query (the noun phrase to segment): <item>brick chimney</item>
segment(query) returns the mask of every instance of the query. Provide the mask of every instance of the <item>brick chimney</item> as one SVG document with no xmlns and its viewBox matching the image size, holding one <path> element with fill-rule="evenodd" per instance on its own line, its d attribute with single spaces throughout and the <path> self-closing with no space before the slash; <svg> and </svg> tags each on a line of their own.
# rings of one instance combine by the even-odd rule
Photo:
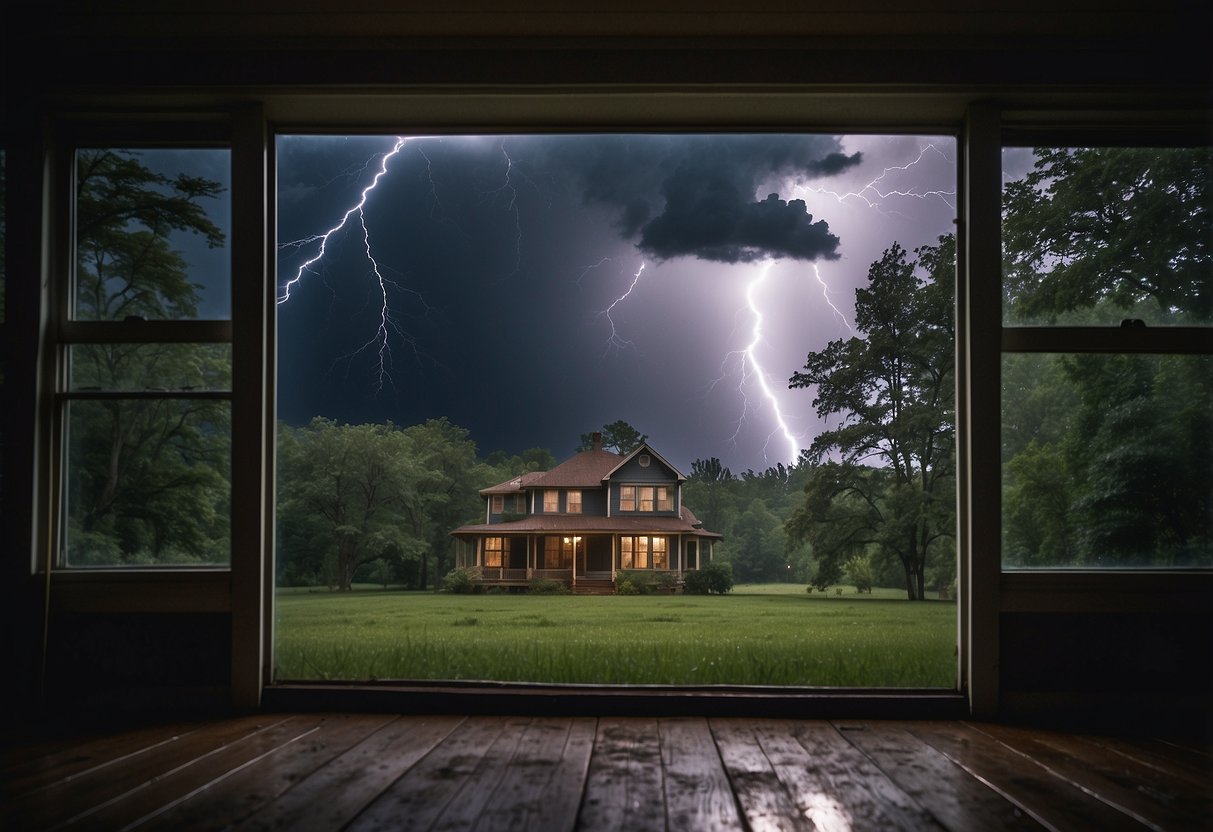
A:
<svg viewBox="0 0 1213 832">
<path fill-rule="evenodd" d="M 601 432 L 593 432 L 592 437 L 592 449 L 597 452 L 602 450 L 602 436 Z"/>
</svg>

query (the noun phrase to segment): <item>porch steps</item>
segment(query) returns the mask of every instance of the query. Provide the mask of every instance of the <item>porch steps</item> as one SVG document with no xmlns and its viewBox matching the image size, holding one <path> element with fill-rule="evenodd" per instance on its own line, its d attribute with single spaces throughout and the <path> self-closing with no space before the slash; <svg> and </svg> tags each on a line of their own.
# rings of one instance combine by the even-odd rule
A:
<svg viewBox="0 0 1213 832">
<path fill-rule="evenodd" d="M 615 590 L 614 583 L 609 579 L 588 579 L 578 578 L 576 585 L 572 588 L 574 594 L 581 595 L 605 595 L 614 594 Z"/>
</svg>

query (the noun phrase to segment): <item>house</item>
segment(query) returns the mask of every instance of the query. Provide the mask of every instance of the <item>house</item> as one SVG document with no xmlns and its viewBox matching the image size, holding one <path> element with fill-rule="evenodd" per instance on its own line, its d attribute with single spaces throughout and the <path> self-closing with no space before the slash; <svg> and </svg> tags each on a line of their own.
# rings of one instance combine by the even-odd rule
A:
<svg viewBox="0 0 1213 832">
<path fill-rule="evenodd" d="M 450 532 L 458 542 L 456 567 L 478 567 L 484 584 L 519 587 L 536 578 L 562 581 L 578 591 L 612 592 L 620 570 L 641 570 L 672 575 L 679 584 L 685 571 L 694 570 L 711 561 L 713 544 L 722 535 L 706 530 L 682 500 L 683 475 L 646 443 L 623 456 L 601 448 L 601 434 L 593 434 L 593 445 L 546 472 L 531 472 L 480 491 L 485 501 L 485 523 L 464 525 Z"/>
</svg>

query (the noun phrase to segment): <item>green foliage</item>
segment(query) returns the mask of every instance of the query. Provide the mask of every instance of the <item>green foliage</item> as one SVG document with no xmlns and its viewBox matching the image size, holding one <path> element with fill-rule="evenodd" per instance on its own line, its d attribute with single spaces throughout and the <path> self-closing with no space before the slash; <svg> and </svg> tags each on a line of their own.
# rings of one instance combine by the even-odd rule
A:
<svg viewBox="0 0 1213 832">
<path fill-rule="evenodd" d="M 455 568 L 446 574 L 442 580 L 441 591 L 454 594 L 470 594 L 479 583 L 481 576 L 479 568 Z"/>
<path fill-rule="evenodd" d="M 865 555 L 855 555 L 847 561 L 844 567 L 847 580 L 856 587 L 857 592 L 864 593 L 871 593 L 874 583 L 874 573 L 869 558 Z"/>
<path fill-rule="evenodd" d="M 689 594 L 702 595 L 712 594 L 723 595 L 732 590 L 734 583 L 731 564 L 719 562 L 713 562 L 706 565 L 700 570 L 684 573 L 684 591 Z"/>
<path fill-rule="evenodd" d="M 871 546 L 880 558 L 895 558 L 903 569 L 907 594 L 911 600 L 925 598 L 925 575 L 930 555 L 948 559 L 940 545 L 955 535 L 954 467 L 954 335 L 952 301 L 955 267 L 955 239 L 950 235 L 915 251 L 915 260 L 895 242 L 869 269 L 867 288 L 856 289 L 855 328 L 865 336 L 830 342 L 823 350 L 809 354 L 803 369 L 791 376 L 790 387 L 815 389 L 814 407 L 819 418 L 843 417 L 840 425 L 817 436 L 805 458 L 810 464 L 802 502 L 784 524 L 792 544 L 810 543 L 818 565 L 814 585 L 835 577 L 849 558 Z"/>
<path fill-rule="evenodd" d="M 618 454 L 625 455 L 636 449 L 648 439 L 647 435 L 642 434 L 629 424 L 621 419 L 601 427 L 601 446 L 603 450 L 613 451 Z M 580 434 L 580 443 L 576 450 L 579 452 L 592 449 L 593 445 L 593 432 Z"/>
<path fill-rule="evenodd" d="M 1213 265 L 1213 251 L 1208 234 L 1213 221 L 1213 151 L 1206 147 L 1172 149 L 1122 148 L 1036 148 L 1034 166 L 1024 179 L 1006 184 L 1004 191 L 1004 270 L 1009 313 L 1016 322 L 1053 323 L 1074 312 L 1103 305 L 1157 324 L 1213 320 L 1213 290 L 1208 277 Z"/>
<path fill-rule="evenodd" d="M 572 590 L 565 584 L 562 581 L 538 578 L 535 578 L 530 581 L 528 588 L 528 593 L 538 595 L 567 595 L 572 594 Z"/>
</svg>

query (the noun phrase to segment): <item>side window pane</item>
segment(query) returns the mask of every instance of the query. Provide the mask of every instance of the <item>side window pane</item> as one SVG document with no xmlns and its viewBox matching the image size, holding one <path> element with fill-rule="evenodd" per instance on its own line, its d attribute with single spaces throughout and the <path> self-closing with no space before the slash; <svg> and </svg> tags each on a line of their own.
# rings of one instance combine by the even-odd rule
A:
<svg viewBox="0 0 1213 832">
<path fill-rule="evenodd" d="M 122 321 L 133 317 L 150 320 L 227 319 L 231 317 L 230 254 L 227 243 L 230 220 L 230 151 L 226 149 L 149 149 L 89 148 L 76 151 L 75 249 L 76 253 L 73 316 L 76 320 Z"/>
<path fill-rule="evenodd" d="M 118 391 L 226 391 L 231 389 L 231 345 L 224 343 L 202 344 L 168 344 L 164 343 L 122 344 L 76 344 L 69 348 L 69 389 L 73 391 L 107 390 Z"/>
<path fill-rule="evenodd" d="M 230 561 L 229 524 L 230 475 L 229 446 L 230 403 L 221 400 L 104 398 L 68 402 L 66 418 L 67 444 L 65 518 L 66 566 L 224 565 Z"/>
<path fill-rule="evenodd" d="M 1132 147 L 1042 148 L 1005 148 L 1003 160 L 1004 323 L 1008 325 L 1116 325 L 1127 318 L 1150 325 L 1208 325 L 1213 319 L 1213 149 Z"/>
<path fill-rule="evenodd" d="M 1091 354 L 1004 354 L 1002 367 L 1003 563 L 1008 568 L 1059 567 L 1213 567 L 1213 355 Z"/>
</svg>

